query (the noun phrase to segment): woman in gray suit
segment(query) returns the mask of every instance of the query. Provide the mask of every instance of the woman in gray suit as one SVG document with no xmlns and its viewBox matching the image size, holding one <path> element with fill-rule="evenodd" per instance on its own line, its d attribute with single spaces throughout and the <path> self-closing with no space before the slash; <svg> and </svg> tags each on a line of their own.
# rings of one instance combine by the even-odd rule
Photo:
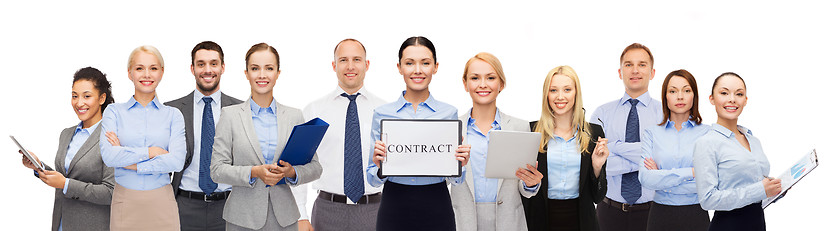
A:
<svg viewBox="0 0 840 231">
<path fill-rule="evenodd" d="M 520 180 L 491 179 L 484 176 L 486 164 L 490 130 L 499 130 L 530 131 L 528 122 L 502 113 L 496 106 L 496 98 L 506 84 L 505 76 L 500 62 L 493 54 L 482 52 L 469 59 L 465 67 L 462 79 L 465 89 L 473 99 L 473 107 L 468 113 L 460 116 L 464 129 L 465 143 L 471 145 L 472 161 L 466 165 L 466 183 L 451 186 L 451 197 L 456 219 L 456 230 L 527 230 L 526 220 L 520 196 L 528 198 L 536 194 L 543 176 L 534 166 L 528 165 L 526 170 L 521 168 L 515 173 Z"/>
<path fill-rule="evenodd" d="M 108 230 L 109 223 L 111 198 L 114 185 L 114 169 L 109 167 L 105 166 L 100 155 L 99 142 L 100 129 L 99 124 L 106 106 L 114 102 L 111 92 L 111 86 L 105 75 L 95 68 L 87 67 L 79 70 L 74 74 L 71 97 L 71 106 L 81 122 L 77 125 L 65 129 L 61 132 L 58 149 L 55 159 L 55 171 L 50 167 L 45 165 L 47 170 L 43 171 L 36 171 L 36 175 L 47 185 L 56 188 L 53 213 L 52 230 Z M 36 167 L 24 156 L 23 165 L 35 171 Z"/>
<path fill-rule="evenodd" d="M 232 191 L 225 205 L 223 217 L 227 222 L 227 230 L 297 230 L 297 221 L 300 215 L 289 185 L 295 186 L 310 182 L 320 177 L 322 169 L 316 155 L 309 164 L 293 166 L 279 159 L 294 126 L 304 122 L 301 110 L 276 103 L 273 97 L 273 89 L 280 73 L 279 66 L 279 56 L 276 49 L 262 42 L 251 47 L 245 56 L 246 64 L 245 74 L 251 86 L 251 94 L 247 102 L 223 108 L 216 130 L 210 169 L 213 181 L 232 185 Z M 285 183 L 278 185 L 281 180 Z"/>
</svg>

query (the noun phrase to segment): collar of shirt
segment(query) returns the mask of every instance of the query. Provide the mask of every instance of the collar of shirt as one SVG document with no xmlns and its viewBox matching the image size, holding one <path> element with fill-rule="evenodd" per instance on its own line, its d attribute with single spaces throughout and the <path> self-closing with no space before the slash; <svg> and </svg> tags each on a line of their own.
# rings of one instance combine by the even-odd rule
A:
<svg viewBox="0 0 840 231">
<path fill-rule="evenodd" d="M 80 122 L 77 126 L 74 132 L 74 134 L 78 133 L 79 131 L 84 130 L 89 134 L 90 134 L 97 128 L 101 121 L 101 120 L 96 123 L 88 128 L 83 128 L 83 122 Z"/>
<path fill-rule="evenodd" d="M 577 131 L 575 131 L 573 135 L 569 140 L 565 140 L 561 137 L 557 135 L 553 135 L 552 141 L 553 140 L 557 142 L 570 142 L 574 140 L 576 140 L 577 136 Z"/>
<path fill-rule="evenodd" d="M 194 103 L 197 104 L 203 104 L 203 97 L 205 97 L 205 95 L 196 89 L 193 94 L 194 98 Z M 209 96 L 213 99 L 213 104 L 220 104 L 221 95 L 221 91 L 217 91 L 213 93 Z"/>
<path fill-rule="evenodd" d="M 349 95 L 353 95 L 350 93 L 345 92 L 342 88 L 337 86 L 335 90 L 329 94 L 333 96 L 333 100 L 345 99 L 350 100 L 345 97 L 344 97 L 340 95 L 346 93 Z M 364 86 L 363 87 L 359 89 L 356 93 L 352 93 L 354 94 L 358 93 L 360 97 L 356 99 L 364 99 L 366 100 L 368 97 L 369 93 Z"/>
<path fill-rule="evenodd" d="M 419 103 L 418 107 L 419 106 L 424 106 L 431 110 L 433 111 L 431 112 L 436 112 L 439 107 L 441 106 L 439 101 L 435 100 L 431 94 L 429 94 L 429 97 L 423 102 Z M 406 91 L 404 90 L 398 99 L 397 102 L 396 106 L 399 106 L 394 110 L 398 112 L 403 109 L 411 107 L 411 103 L 407 101 L 404 97 Z"/>
<path fill-rule="evenodd" d="M 650 97 L 649 92 L 645 92 L 645 93 L 636 98 L 636 100 L 637 98 L 642 105 L 642 106 L 646 107 L 650 106 L 650 103 L 653 99 Z M 620 106 L 626 104 L 630 104 L 628 100 L 632 98 L 625 92 L 618 104 Z"/>
<path fill-rule="evenodd" d="M 688 120 L 688 121 L 682 123 L 682 128 L 689 128 L 697 126 L 697 124 L 693 121 L 692 120 Z M 665 127 L 666 131 L 668 129 L 675 129 L 675 122 L 674 122 L 669 119 L 666 124 Z"/>
<path fill-rule="evenodd" d="M 716 123 L 712 125 L 712 129 L 724 136 L 728 138 L 731 138 L 735 135 L 732 131 L 725 127 L 719 124 Z M 737 129 L 746 136 L 752 136 L 751 130 L 750 130 L 745 127 L 738 125 L 737 124 Z"/>
<path fill-rule="evenodd" d="M 255 116 L 259 115 L 262 108 L 257 104 L 253 101 L 253 99 L 249 97 L 250 108 L 253 116 Z M 267 108 L 266 109 L 268 113 L 273 114 L 277 111 L 275 100 L 274 101 L 273 97 L 269 107 Z"/>
<path fill-rule="evenodd" d="M 494 120 L 491 125 L 493 130 L 500 125 L 501 118 L 500 115 L 499 109 L 497 108 L 495 113 L 495 117 Z M 472 116 L 472 109 L 471 107 L 469 114 L 470 115 L 467 122 L 468 127 L 475 127 L 475 120 Z"/>
<path fill-rule="evenodd" d="M 126 104 L 131 105 L 128 109 L 130 109 L 136 107 L 143 107 L 134 97 L 133 95 Z M 155 109 L 159 109 L 161 106 L 161 104 L 157 96 L 156 95 L 153 99 L 147 106 L 151 106 Z"/>
</svg>

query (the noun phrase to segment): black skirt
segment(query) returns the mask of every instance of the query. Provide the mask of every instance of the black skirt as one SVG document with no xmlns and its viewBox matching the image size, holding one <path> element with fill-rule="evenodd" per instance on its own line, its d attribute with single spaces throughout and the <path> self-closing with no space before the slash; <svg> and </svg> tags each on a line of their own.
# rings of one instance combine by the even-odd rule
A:
<svg viewBox="0 0 840 231">
<path fill-rule="evenodd" d="M 579 203 L 578 198 L 574 198 L 576 199 L 562 200 L 548 199 L 548 230 L 555 231 L 580 231 Z"/>
<path fill-rule="evenodd" d="M 707 211 L 702 209 L 700 205 L 698 204 L 679 206 L 665 205 L 656 203 L 652 203 L 649 211 L 649 215 L 647 225 L 647 231 L 668 231 L 675 230 L 698 231 L 704 231 L 709 229 L 709 215 Z"/>
<path fill-rule="evenodd" d="M 428 185 L 405 185 L 387 181 L 384 185 L 377 220 L 376 229 L 380 231 L 405 230 L 439 230 L 443 231 L 450 230 L 455 230 L 455 218 L 450 196 L 445 182 Z"/>
<path fill-rule="evenodd" d="M 710 231 L 748 231 L 752 230 L 761 231 L 766 230 L 766 226 L 765 222 L 764 213 L 760 203 L 754 203 L 741 208 L 729 211 L 715 211 L 714 215 L 709 228 Z"/>
</svg>

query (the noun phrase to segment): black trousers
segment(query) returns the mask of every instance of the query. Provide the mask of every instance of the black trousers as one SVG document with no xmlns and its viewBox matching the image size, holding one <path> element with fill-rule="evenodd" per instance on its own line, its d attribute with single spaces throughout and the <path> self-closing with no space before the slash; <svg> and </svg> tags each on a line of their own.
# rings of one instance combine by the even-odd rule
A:
<svg viewBox="0 0 840 231">
<path fill-rule="evenodd" d="M 649 209 L 639 209 L 635 208 L 629 212 L 625 212 L 602 201 L 597 204 L 596 211 L 600 228 L 601 231 L 645 231 L 647 228 L 647 222 L 649 214 Z"/>
<path fill-rule="evenodd" d="M 766 226 L 765 222 L 764 213 L 760 202 L 729 211 L 715 211 L 714 215 L 709 228 L 710 231 L 726 231 L 730 230 L 737 231 L 761 231 L 766 230 Z"/>
<path fill-rule="evenodd" d="M 549 225 L 548 229 L 552 231 L 580 231 L 579 199 L 575 198 L 576 199 L 562 200 L 548 199 L 548 219 Z"/>
<path fill-rule="evenodd" d="M 193 199 L 183 196 L 176 196 L 176 200 L 178 207 L 179 216 L 180 220 L 181 230 L 186 231 L 197 230 L 213 230 L 224 231 L 226 224 L 222 217 L 224 206 L 227 200 L 221 200 L 208 202 L 202 201 L 204 200 Z"/>
<path fill-rule="evenodd" d="M 679 206 L 665 205 L 656 203 L 652 203 L 649 214 L 647 226 L 647 231 L 669 231 L 673 230 L 696 231 L 704 231 L 709 229 L 709 215 L 707 211 L 702 209 L 700 205 L 698 204 Z"/>
<path fill-rule="evenodd" d="M 377 220 L 376 229 L 382 231 L 390 231 L 395 230 L 399 231 L 420 230 L 426 231 L 431 230 L 440 231 L 455 230 L 455 220 L 454 213 L 449 192 L 444 182 L 428 185 L 404 185 L 387 181 L 385 182 L 383 190 Z"/>
</svg>

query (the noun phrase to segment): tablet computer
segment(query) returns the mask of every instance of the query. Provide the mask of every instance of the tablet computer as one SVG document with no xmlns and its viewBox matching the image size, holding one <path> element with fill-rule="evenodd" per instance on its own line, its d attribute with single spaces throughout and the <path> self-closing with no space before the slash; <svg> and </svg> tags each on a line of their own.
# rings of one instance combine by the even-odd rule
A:
<svg viewBox="0 0 840 231">
<path fill-rule="evenodd" d="M 485 173 L 485 178 L 499 178 L 518 179 L 515 174 L 518 168 L 523 168 L 527 169 L 527 164 L 536 166 L 537 155 L 539 151 L 541 134 L 533 132 L 507 131 L 503 130 L 491 130 L 489 133 L 489 140 Z"/>
<path fill-rule="evenodd" d="M 30 161 L 30 162 L 34 164 L 38 169 L 43 171 L 45 168 L 42 163 L 38 161 L 18 142 L 14 136 L 10 135 L 10 137 L 13 141 L 19 148 L 22 151 L 23 155 L 27 157 Z"/>
</svg>

